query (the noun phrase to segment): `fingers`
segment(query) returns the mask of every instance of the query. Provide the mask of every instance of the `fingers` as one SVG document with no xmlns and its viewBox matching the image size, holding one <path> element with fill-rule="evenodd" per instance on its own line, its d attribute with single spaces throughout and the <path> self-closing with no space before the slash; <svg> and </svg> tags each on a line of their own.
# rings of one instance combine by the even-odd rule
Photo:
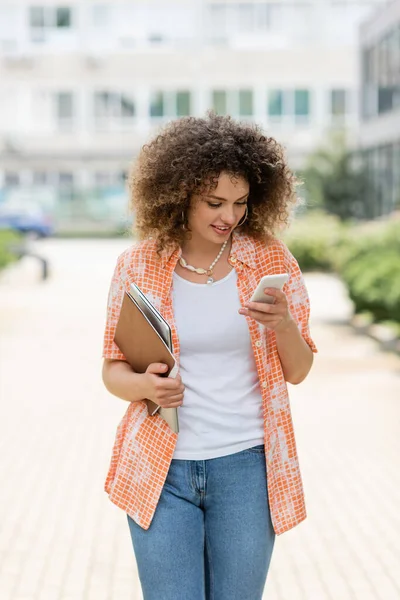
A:
<svg viewBox="0 0 400 600">
<path fill-rule="evenodd" d="M 162 406 L 162 408 L 178 408 L 182 406 L 183 402 L 181 402 L 183 401 L 179 402 Z"/>
<path fill-rule="evenodd" d="M 182 405 L 183 403 L 183 394 L 179 394 L 162 400 L 160 400 L 160 406 L 164 408 L 176 408 Z"/>
<path fill-rule="evenodd" d="M 282 308 L 278 306 L 273 304 L 269 304 L 249 302 L 244 307 L 239 310 L 239 313 L 246 316 L 250 316 L 254 318 L 254 315 L 257 315 L 257 319 L 259 317 L 274 316 L 282 312 Z"/>
<path fill-rule="evenodd" d="M 175 378 L 163 378 L 157 377 L 155 384 L 156 389 L 161 390 L 165 390 L 166 392 L 170 392 L 184 390 L 184 386 L 181 378 L 179 375 Z"/>
<path fill-rule="evenodd" d="M 277 288 L 266 288 L 265 287 L 264 292 L 267 296 L 271 296 L 275 299 L 275 303 L 281 302 L 286 300 L 286 296 L 284 292 L 281 290 Z"/>
<path fill-rule="evenodd" d="M 152 363 L 146 368 L 146 373 L 157 374 L 161 374 L 165 373 L 168 369 L 167 365 L 160 363 Z"/>
<path fill-rule="evenodd" d="M 160 377 L 159 374 L 154 373 L 150 373 L 154 384 L 158 388 L 171 389 L 179 388 L 182 384 L 182 380 L 179 374 L 174 378 L 168 377 Z"/>
<path fill-rule="evenodd" d="M 261 303 L 256 303 L 250 302 L 246 304 L 246 306 L 250 311 L 255 312 L 259 312 L 269 314 L 274 314 L 278 313 L 282 311 L 282 305 Z"/>
<path fill-rule="evenodd" d="M 161 406 L 165 407 L 171 403 L 182 403 L 183 396 L 185 388 L 179 375 L 175 378 L 163 378 L 155 375 L 153 380 L 154 390 L 154 401 Z"/>
</svg>

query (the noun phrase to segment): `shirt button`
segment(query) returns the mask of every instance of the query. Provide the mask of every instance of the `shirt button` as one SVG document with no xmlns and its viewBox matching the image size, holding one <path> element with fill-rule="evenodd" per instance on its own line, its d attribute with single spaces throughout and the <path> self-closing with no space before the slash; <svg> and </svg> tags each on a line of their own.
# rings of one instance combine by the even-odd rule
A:
<svg viewBox="0 0 400 600">
<path fill-rule="evenodd" d="M 237 259 L 236 260 L 236 256 L 232 255 L 234 256 L 231 256 L 231 262 L 234 263 L 235 263 Z"/>
<path fill-rule="evenodd" d="M 263 389 L 267 388 L 267 384 L 268 385 L 266 381 L 263 381 L 261 385 L 262 385 L 262 388 L 265 388 Z"/>
<path fill-rule="evenodd" d="M 258 349 L 259 348 L 262 346 L 262 343 L 259 339 L 258 341 L 256 341 L 255 345 Z"/>
</svg>

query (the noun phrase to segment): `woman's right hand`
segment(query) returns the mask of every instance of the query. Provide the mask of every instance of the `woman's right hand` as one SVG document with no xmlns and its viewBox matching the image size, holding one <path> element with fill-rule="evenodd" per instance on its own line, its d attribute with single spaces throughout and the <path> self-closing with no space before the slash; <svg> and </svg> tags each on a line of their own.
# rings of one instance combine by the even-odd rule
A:
<svg viewBox="0 0 400 600">
<path fill-rule="evenodd" d="M 166 372 L 168 368 L 166 365 L 159 363 L 153 363 L 148 366 L 146 372 L 142 375 L 145 379 L 146 394 L 146 398 L 152 401 L 163 408 L 176 408 L 182 405 L 184 392 L 185 389 L 179 374 L 174 378 L 160 376 Z"/>
</svg>

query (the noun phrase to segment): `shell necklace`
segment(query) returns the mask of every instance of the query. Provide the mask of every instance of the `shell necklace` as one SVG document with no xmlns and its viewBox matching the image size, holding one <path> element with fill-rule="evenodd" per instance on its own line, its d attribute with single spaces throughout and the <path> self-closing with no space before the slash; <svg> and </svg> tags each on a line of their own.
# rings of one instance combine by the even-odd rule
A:
<svg viewBox="0 0 400 600">
<path fill-rule="evenodd" d="M 189 265 L 183 257 L 179 258 L 179 263 L 182 267 L 187 269 L 192 272 L 196 273 L 200 275 L 208 275 L 207 284 L 210 284 L 214 283 L 214 279 L 212 275 L 213 270 L 216 264 L 222 255 L 225 248 L 229 240 L 226 240 L 223 244 L 220 251 L 215 259 L 208 269 L 198 268 Z"/>
</svg>

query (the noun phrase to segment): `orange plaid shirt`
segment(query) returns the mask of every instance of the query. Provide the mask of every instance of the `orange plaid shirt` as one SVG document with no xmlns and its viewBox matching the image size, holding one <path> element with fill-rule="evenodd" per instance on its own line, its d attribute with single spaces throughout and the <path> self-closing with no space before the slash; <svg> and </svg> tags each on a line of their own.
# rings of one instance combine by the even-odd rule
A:
<svg viewBox="0 0 400 600">
<path fill-rule="evenodd" d="M 303 489 L 298 460 L 287 388 L 278 354 L 274 332 L 269 331 L 252 319 L 247 318 L 262 396 L 264 421 L 266 467 L 270 509 L 275 533 L 280 534 L 294 527 L 306 517 Z M 160 416 L 149 417 L 144 401 L 130 403 L 118 427 L 105 487 L 111 501 L 126 512 L 144 529 L 148 529 L 157 506 L 173 455 L 177 436 Z M 133 281 L 138 285 L 170 324 L 172 330 L 174 354 L 179 364 L 179 340 L 174 319 L 171 290 L 173 272 L 182 251 L 178 248 L 172 253 L 165 250 L 160 257 L 155 253 L 155 240 L 147 240 L 131 246 L 119 258 L 112 280 L 109 294 L 103 353 L 104 358 L 125 360 L 113 340 L 124 292 Z M 284 288 L 291 314 L 295 320 L 303 337 L 313 352 L 317 351 L 309 333 L 309 299 L 298 264 L 283 242 L 275 240 L 267 245 L 242 234 L 234 233 L 229 261 L 236 270 L 238 290 L 241 304 L 246 303 L 263 275 L 288 272 L 290 277 Z"/>
</svg>

